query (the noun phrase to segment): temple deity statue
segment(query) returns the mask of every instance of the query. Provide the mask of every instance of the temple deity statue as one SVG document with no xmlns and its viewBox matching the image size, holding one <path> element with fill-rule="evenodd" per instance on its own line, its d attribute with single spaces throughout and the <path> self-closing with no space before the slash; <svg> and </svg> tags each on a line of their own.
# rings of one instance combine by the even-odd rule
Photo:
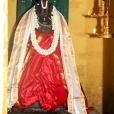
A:
<svg viewBox="0 0 114 114">
<path fill-rule="evenodd" d="M 8 93 L 8 108 L 10 112 L 12 108 L 14 111 L 27 112 L 39 112 L 62 111 L 62 114 L 87 114 L 87 108 L 86 103 L 85 96 L 80 85 L 79 79 L 76 66 L 75 57 L 72 41 L 69 31 L 67 23 L 64 18 L 62 14 L 50 3 L 46 0 L 41 0 L 40 2 L 35 4 L 31 9 L 26 12 L 20 21 L 15 32 L 14 42 L 8 68 L 9 70 Z"/>
</svg>

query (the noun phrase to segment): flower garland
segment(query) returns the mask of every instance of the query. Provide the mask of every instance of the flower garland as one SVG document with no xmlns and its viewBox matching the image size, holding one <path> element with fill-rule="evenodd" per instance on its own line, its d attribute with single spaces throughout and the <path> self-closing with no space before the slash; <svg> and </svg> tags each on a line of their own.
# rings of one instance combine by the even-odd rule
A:
<svg viewBox="0 0 114 114">
<path fill-rule="evenodd" d="M 31 41 L 33 46 L 36 51 L 42 55 L 49 55 L 55 51 L 58 44 L 59 35 L 59 31 L 58 20 L 57 22 L 58 18 L 58 14 L 56 9 L 55 8 L 54 6 L 53 9 L 51 13 L 52 13 L 51 20 L 52 18 L 52 30 L 54 30 L 54 37 L 51 45 L 50 48 L 46 49 L 42 49 L 38 44 L 36 39 L 35 28 L 38 28 L 39 26 L 37 19 L 37 16 L 35 11 L 35 7 L 34 6 L 33 13 L 33 19 L 31 29 L 30 33 L 31 31 Z"/>
</svg>

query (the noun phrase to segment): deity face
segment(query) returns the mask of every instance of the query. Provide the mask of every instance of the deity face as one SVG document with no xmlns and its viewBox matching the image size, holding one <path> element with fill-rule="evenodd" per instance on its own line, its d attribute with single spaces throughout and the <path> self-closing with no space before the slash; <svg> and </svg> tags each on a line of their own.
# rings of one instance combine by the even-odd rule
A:
<svg viewBox="0 0 114 114">
<path fill-rule="evenodd" d="M 40 3 L 35 5 L 36 13 L 38 17 L 39 26 L 38 30 L 44 32 L 50 33 L 52 29 L 51 23 L 52 24 L 51 18 L 52 14 L 51 14 L 53 6 L 52 4 L 48 3 L 47 4 L 46 8 L 44 8 L 43 9 L 42 4 L 40 1 Z"/>
</svg>

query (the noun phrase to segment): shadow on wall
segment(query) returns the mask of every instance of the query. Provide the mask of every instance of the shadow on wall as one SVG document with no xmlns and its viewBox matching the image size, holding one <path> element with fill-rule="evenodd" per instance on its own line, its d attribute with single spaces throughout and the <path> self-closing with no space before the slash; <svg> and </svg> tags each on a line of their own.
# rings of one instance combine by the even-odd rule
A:
<svg viewBox="0 0 114 114">
<path fill-rule="evenodd" d="M 114 18 L 112 19 L 110 19 L 111 33 L 113 33 L 113 38 L 105 39 L 103 39 L 103 114 L 114 114 Z M 96 13 L 97 15 L 99 7 L 98 6 L 98 0 L 94 0 L 93 14 L 94 13 Z M 101 19 L 99 18 L 98 17 L 97 22 L 96 28 L 100 28 L 96 31 L 99 33 L 101 33 Z M 113 7 L 114 1 L 111 0 L 110 8 L 109 9 L 109 13 L 114 15 L 114 12 Z"/>
<path fill-rule="evenodd" d="M 14 39 L 14 35 L 16 28 L 17 24 L 15 23 L 16 24 L 12 27 L 14 28 L 12 29 L 10 38 L 8 48 L 8 62 L 9 62 L 12 50 L 13 43 Z"/>
<path fill-rule="evenodd" d="M 113 38 L 108 39 L 104 39 L 103 42 L 103 114 L 114 114 L 114 35 L 113 37 Z M 112 0 L 111 1 L 111 5 L 109 10 L 110 14 L 114 14 L 113 5 L 114 5 L 114 1 Z M 114 34 L 114 19 L 110 19 L 111 31 Z"/>
<path fill-rule="evenodd" d="M 104 42 L 104 51 L 103 56 L 104 54 L 103 59 L 103 65 L 104 63 L 103 68 L 103 114 L 114 114 L 114 39 L 104 39 L 103 44 Z"/>
<path fill-rule="evenodd" d="M 102 114 L 114 114 L 114 18 L 112 19 L 110 19 L 111 33 L 113 33 L 113 38 L 105 39 L 103 39 L 103 83 L 102 81 L 103 87 L 103 107 L 102 105 L 103 110 Z M 96 15 L 99 11 L 98 0 L 94 0 L 93 12 L 91 13 L 96 13 Z M 103 20 L 99 18 L 95 20 L 97 20 L 97 26 L 96 24 L 97 32 L 100 33 L 101 33 L 102 29 L 101 31 L 102 26 L 101 25 L 101 20 Z M 114 7 L 113 9 L 114 5 L 114 0 L 111 0 L 110 8 L 109 9 L 109 13 L 114 15 L 114 9 L 113 11 Z M 98 64 L 97 62 L 96 64 Z"/>
</svg>

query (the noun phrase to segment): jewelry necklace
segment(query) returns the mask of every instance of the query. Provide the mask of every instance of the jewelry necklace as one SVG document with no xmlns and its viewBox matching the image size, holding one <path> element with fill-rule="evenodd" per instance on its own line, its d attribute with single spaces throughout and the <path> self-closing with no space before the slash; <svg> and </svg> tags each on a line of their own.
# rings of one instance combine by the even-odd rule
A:
<svg viewBox="0 0 114 114">
<path fill-rule="evenodd" d="M 43 26 L 50 27 L 52 26 L 52 24 L 48 25 L 42 24 L 43 23 L 39 22 L 39 19 L 38 18 L 38 23 Z M 49 19 L 52 21 L 50 18 Z"/>
</svg>

